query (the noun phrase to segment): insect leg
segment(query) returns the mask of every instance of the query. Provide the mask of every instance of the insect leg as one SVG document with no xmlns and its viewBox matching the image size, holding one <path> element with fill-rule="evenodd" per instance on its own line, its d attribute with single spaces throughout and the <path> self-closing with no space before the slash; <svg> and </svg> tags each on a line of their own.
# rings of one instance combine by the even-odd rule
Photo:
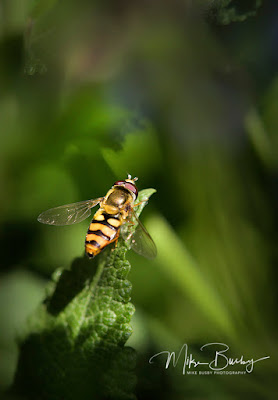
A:
<svg viewBox="0 0 278 400">
<path fill-rule="evenodd" d="M 114 243 L 115 241 L 115 245 L 114 248 L 110 251 L 114 251 L 117 247 L 118 242 L 119 238 L 120 230 L 118 230 L 117 234 L 113 241 Z"/>
<path fill-rule="evenodd" d="M 138 203 L 133 205 L 133 207 L 136 207 L 142 204 L 143 203 L 148 202 L 148 200 L 143 200 Z"/>
</svg>

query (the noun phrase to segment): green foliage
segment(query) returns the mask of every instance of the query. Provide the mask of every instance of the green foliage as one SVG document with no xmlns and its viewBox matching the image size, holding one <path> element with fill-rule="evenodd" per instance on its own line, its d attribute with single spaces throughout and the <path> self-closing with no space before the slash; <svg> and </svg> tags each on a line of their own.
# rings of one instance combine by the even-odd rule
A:
<svg viewBox="0 0 278 400">
<path fill-rule="evenodd" d="M 223 25 L 227 25 L 233 22 L 244 22 L 247 18 L 255 16 L 259 7 L 262 5 L 262 0 L 250 0 L 246 1 L 234 0 L 217 0 L 212 2 L 212 9 L 211 13 L 213 13 L 215 18 L 218 23 Z"/>
<path fill-rule="evenodd" d="M 74 260 L 70 270 L 64 270 L 56 272 L 54 278 L 55 284 L 48 288 L 48 295 L 46 299 L 29 321 L 28 332 L 21 341 L 19 360 L 13 390 L 17 393 L 36 399 L 74 399 L 81 398 L 85 400 L 94 398 L 129 399 L 134 399 L 133 391 L 136 381 L 134 373 L 136 354 L 132 348 L 124 346 L 132 332 L 130 322 L 135 309 L 131 302 L 131 283 L 126 279 L 130 269 L 130 264 L 125 258 L 129 244 L 120 239 L 116 249 L 107 248 L 102 254 L 92 261 L 85 256 Z M 138 196 L 138 201 L 147 200 L 155 190 L 148 189 L 140 192 Z M 146 203 L 145 201 L 136 208 L 138 217 Z M 132 229 L 137 229 L 135 223 Z"/>
<path fill-rule="evenodd" d="M 160 265 L 160 268 L 169 280 L 174 282 L 176 286 L 196 304 L 204 313 L 207 319 L 226 335 L 231 339 L 234 335 L 233 326 L 225 305 L 211 284 L 206 280 L 204 275 L 200 271 L 198 264 L 181 241 L 177 235 L 161 216 L 153 216 L 149 221 L 158 246 L 158 256 L 155 261 Z"/>
<path fill-rule="evenodd" d="M 159 190 L 144 214 L 144 221 L 158 248 L 157 259 L 149 261 L 130 251 L 132 296 L 137 311 L 132 318 L 133 333 L 125 344 L 137 350 L 137 398 L 184 399 L 194 400 L 198 398 L 245 399 L 247 392 L 255 400 L 275 398 L 277 391 L 275 375 L 278 358 L 275 334 L 277 327 L 276 309 L 278 220 L 277 211 L 278 176 L 277 171 L 278 94 L 275 37 L 275 14 L 278 0 L 263 1 L 217 0 L 144 2 L 27 0 L 2 0 L 0 16 L 0 34 L 1 208 L 0 355 L 0 389 L 5 390 L 12 383 L 17 357 L 15 338 L 28 314 L 39 302 L 54 270 L 73 263 L 70 271 L 56 272 L 55 283 L 50 287 L 47 301 L 30 322 L 31 326 L 25 337 L 23 369 L 39 357 L 43 373 L 39 378 L 62 387 L 63 379 L 58 379 L 65 371 L 72 381 L 72 397 L 76 380 L 88 375 L 87 363 L 90 352 L 86 352 L 85 362 L 75 350 L 80 332 L 86 331 L 83 325 L 74 330 L 81 319 L 71 320 L 71 311 L 86 287 L 90 288 L 97 266 L 110 250 L 91 262 L 82 258 L 87 221 L 68 227 L 46 227 L 36 222 L 37 215 L 46 209 L 64 204 L 102 196 L 115 180 L 123 179 L 128 172 L 139 177 L 139 186 L 155 187 Z M 271 358 L 263 363 L 256 363 L 253 374 L 246 376 L 181 377 L 179 368 L 163 370 L 163 366 L 148 364 L 149 356 L 164 350 L 178 350 L 184 342 L 194 354 L 202 344 L 215 341 L 228 343 L 232 357 L 258 358 L 269 354 Z M 88 389 L 100 393 L 105 380 L 118 393 L 122 388 L 120 374 L 126 382 L 126 395 L 133 395 L 127 386 L 134 383 L 134 371 L 119 368 L 119 360 L 128 356 L 133 360 L 134 352 L 120 344 L 120 357 L 111 355 L 106 377 L 97 370 L 99 378 L 89 377 L 93 384 Z M 67 351 L 59 353 L 59 363 L 67 366 L 55 375 L 59 364 L 49 361 L 49 348 L 55 349 L 58 336 Z M 40 371 L 26 367 L 26 374 L 20 368 L 22 388 L 29 384 Z M 101 323 L 93 328 L 105 336 Z M 104 317 L 113 324 L 114 314 L 110 313 Z M 27 348 L 30 342 L 34 356 L 32 360 Z M 104 351 L 103 362 L 108 364 L 109 355 Z M 78 368 L 73 372 L 73 358 L 78 361 Z M 32 331 L 35 344 L 27 334 Z M 25 59 L 23 55 L 23 37 L 25 45 Z M 130 331 L 126 321 L 126 337 Z M 125 313 L 125 303 L 119 303 Z"/>
<path fill-rule="evenodd" d="M 32 7 L 30 15 L 30 17 L 35 19 L 48 12 L 57 2 L 57 0 L 35 0 Z"/>
</svg>

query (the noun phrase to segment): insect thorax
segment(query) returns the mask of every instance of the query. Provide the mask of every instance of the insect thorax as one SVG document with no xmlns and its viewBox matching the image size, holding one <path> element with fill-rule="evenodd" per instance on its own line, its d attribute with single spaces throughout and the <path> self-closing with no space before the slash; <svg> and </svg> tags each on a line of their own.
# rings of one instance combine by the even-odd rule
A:
<svg viewBox="0 0 278 400">
<path fill-rule="evenodd" d="M 122 208 L 126 203 L 130 203 L 133 200 L 131 195 L 128 191 L 123 188 L 114 188 L 116 189 L 112 189 L 110 193 L 108 192 L 107 196 L 106 201 L 105 200 L 106 205 L 114 207 L 118 209 L 118 208 Z"/>
</svg>

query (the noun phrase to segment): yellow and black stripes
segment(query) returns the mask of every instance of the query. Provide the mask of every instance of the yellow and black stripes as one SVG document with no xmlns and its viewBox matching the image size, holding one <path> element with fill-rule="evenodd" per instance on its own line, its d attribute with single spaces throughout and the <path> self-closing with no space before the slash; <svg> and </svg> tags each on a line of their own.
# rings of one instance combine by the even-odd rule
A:
<svg viewBox="0 0 278 400">
<path fill-rule="evenodd" d="M 86 236 L 85 247 L 86 254 L 91 258 L 95 256 L 101 252 L 107 245 L 117 240 L 119 235 L 120 229 L 121 224 L 122 226 L 122 219 L 120 215 L 113 215 L 105 213 L 101 208 L 95 215 L 91 222 Z"/>
</svg>

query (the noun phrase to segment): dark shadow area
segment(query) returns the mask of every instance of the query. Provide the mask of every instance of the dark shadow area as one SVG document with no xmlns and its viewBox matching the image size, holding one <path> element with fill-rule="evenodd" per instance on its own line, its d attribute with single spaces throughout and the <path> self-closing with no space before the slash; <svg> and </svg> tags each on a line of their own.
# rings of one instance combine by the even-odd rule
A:
<svg viewBox="0 0 278 400">
<path fill-rule="evenodd" d="M 1 270 L 7 269 L 8 271 L 13 265 L 20 264 L 26 261 L 33 249 L 39 245 L 38 224 L 31 222 L 27 221 L 23 221 L 11 220 L 13 221 L 8 221 L 2 224 L 0 232 L 0 240 L 2 249 L 1 256 Z"/>
<path fill-rule="evenodd" d="M 19 361 L 13 387 L 10 392 L 15 395 L 28 396 L 28 399 L 39 399 L 52 400 L 59 399 L 70 400 L 81 399 L 85 400 L 98 399 L 102 400 L 109 399 L 134 399 L 130 394 L 136 383 L 134 374 L 135 360 L 135 350 L 128 347 L 122 348 L 100 344 L 90 351 L 88 346 L 84 341 L 75 346 L 70 341 L 67 331 L 62 327 L 57 327 L 52 331 L 44 331 L 40 334 L 32 334 L 22 343 Z M 34 365 L 41 366 L 34 369 Z"/>
<path fill-rule="evenodd" d="M 77 294 L 81 292 L 85 285 L 90 283 L 96 271 L 97 267 L 95 260 L 90 260 L 85 254 L 83 257 L 77 258 L 73 261 L 70 270 L 63 270 L 60 277 L 54 292 L 49 298 L 46 298 L 45 302 L 47 309 L 49 313 L 55 316 L 59 314 L 74 298 Z"/>
</svg>

